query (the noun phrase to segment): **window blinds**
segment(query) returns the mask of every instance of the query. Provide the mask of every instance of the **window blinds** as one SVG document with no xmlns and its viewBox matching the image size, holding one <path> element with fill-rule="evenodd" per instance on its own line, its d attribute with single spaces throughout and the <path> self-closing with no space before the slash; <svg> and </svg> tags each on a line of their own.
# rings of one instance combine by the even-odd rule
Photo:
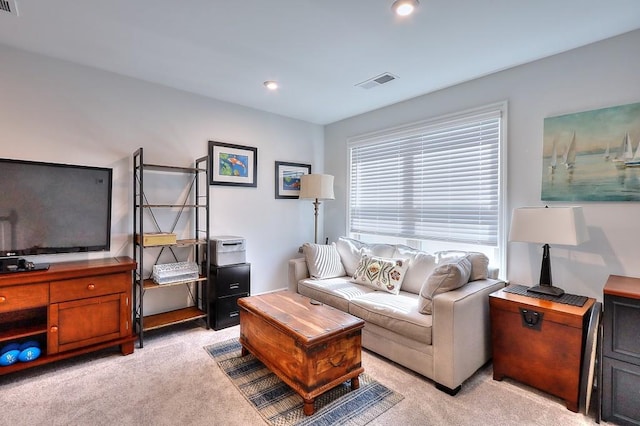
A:
<svg viewBox="0 0 640 426">
<path fill-rule="evenodd" d="M 350 164 L 349 229 L 351 233 L 373 234 L 424 240 L 435 240 L 485 245 L 496 247 L 498 242 L 500 191 L 500 152 L 501 110 L 476 114 L 442 123 L 422 125 L 359 138 L 350 142 Z"/>
</svg>

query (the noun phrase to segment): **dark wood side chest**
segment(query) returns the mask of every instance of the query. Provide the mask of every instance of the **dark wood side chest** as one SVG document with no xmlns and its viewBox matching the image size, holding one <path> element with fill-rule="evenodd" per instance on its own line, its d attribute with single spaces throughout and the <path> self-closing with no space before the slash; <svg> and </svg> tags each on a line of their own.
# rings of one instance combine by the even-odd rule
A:
<svg viewBox="0 0 640 426">
<path fill-rule="evenodd" d="M 494 379 L 499 380 L 508 377 L 563 399 L 568 409 L 574 412 L 578 412 L 581 370 L 584 342 L 584 332 L 589 311 L 595 303 L 595 299 L 590 299 L 581 307 L 558 303 L 510 293 L 500 290 L 490 295 L 490 311 L 491 323 Z"/>
<path fill-rule="evenodd" d="M 602 356 L 602 416 L 604 420 L 627 425 L 640 425 L 640 279 L 636 278 L 610 275 L 603 290 L 604 296 L 603 337 Z"/>
</svg>

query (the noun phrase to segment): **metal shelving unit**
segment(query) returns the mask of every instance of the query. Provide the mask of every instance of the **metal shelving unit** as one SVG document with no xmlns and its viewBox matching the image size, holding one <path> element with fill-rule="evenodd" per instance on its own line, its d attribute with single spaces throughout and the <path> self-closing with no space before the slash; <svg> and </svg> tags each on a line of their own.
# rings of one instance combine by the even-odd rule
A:
<svg viewBox="0 0 640 426">
<path fill-rule="evenodd" d="M 134 318 L 134 322 L 139 339 L 139 346 L 143 348 L 145 331 L 193 320 L 202 319 L 208 328 L 209 306 L 206 295 L 210 269 L 209 248 L 209 222 L 208 157 L 203 157 L 196 160 L 193 167 L 179 167 L 144 163 L 142 147 L 133 153 L 133 166 L 134 182 L 133 195 L 134 199 L 133 230 L 134 260 L 138 263 L 134 276 Z M 190 296 L 190 304 L 185 307 L 145 316 L 144 304 L 145 294 L 151 291 L 160 291 L 175 286 L 186 286 Z M 163 258 L 169 258 L 174 262 L 192 260 L 201 267 L 199 277 L 195 279 L 181 280 L 164 284 L 157 284 L 151 279 L 152 269 Z M 153 186 L 153 173 L 159 173 L 170 176 L 175 175 L 187 176 L 188 184 L 176 193 L 177 202 L 163 203 L 151 203 L 145 192 L 145 187 Z M 181 219 L 186 219 L 187 223 L 191 223 L 189 231 L 191 238 L 177 240 L 175 244 L 145 245 L 143 237 L 146 232 L 181 232 L 185 229 L 177 229 Z M 166 217 L 173 217 L 173 223 L 163 227 L 157 216 L 161 213 Z M 188 253 L 185 257 L 184 250 Z"/>
</svg>

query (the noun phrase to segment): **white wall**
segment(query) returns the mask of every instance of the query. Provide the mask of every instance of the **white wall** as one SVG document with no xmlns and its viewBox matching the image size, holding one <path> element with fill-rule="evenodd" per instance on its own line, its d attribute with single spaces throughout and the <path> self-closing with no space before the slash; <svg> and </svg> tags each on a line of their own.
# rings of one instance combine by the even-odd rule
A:
<svg viewBox="0 0 640 426">
<path fill-rule="evenodd" d="M 336 200 L 325 205 L 325 233 L 333 240 L 346 232 L 346 211 L 347 160 L 346 141 L 349 137 L 504 100 L 508 100 L 508 213 L 515 207 L 544 205 L 540 199 L 542 164 L 543 118 L 552 116 L 636 102 L 640 102 L 640 30 L 501 72 L 326 126 L 325 130 L 326 172 L 336 176 Z M 602 288 L 609 274 L 616 274 L 640 277 L 640 203 L 608 203 L 582 202 L 591 237 L 589 242 L 575 248 L 555 247 L 551 248 L 553 283 L 568 292 L 602 299 Z M 542 248 L 523 243 L 509 243 L 508 252 L 507 278 L 514 283 L 530 285 L 539 281 Z M 546 203 L 550 205 L 574 205 L 574 203 Z"/>
<path fill-rule="evenodd" d="M 252 292 L 256 294 L 287 287 L 287 259 L 296 256 L 299 245 L 313 239 L 313 205 L 308 201 L 274 199 L 274 161 L 284 161 L 312 164 L 313 171 L 321 172 L 323 165 L 323 130 L 320 126 L 206 98 L 129 78 L 13 49 L 0 45 L 0 157 L 110 167 L 114 169 L 111 253 L 50 256 L 46 261 L 54 262 L 89 257 L 132 255 L 132 154 L 139 146 L 144 148 L 146 162 L 190 167 L 196 158 L 206 155 L 208 140 L 258 147 L 258 188 L 215 186 L 210 187 L 211 202 L 212 235 L 241 235 L 248 241 L 247 259 L 252 265 Z"/>
</svg>

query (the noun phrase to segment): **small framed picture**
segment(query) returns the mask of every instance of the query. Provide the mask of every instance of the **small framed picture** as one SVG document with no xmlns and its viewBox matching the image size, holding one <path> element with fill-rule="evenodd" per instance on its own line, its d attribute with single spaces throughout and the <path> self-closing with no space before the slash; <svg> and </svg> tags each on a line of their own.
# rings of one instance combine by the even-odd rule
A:
<svg viewBox="0 0 640 426">
<path fill-rule="evenodd" d="M 210 185 L 244 186 L 249 187 L 257 187 L 257 148 L 212 141 L 209 141 Z"/>
<path fill-rule="evenodd" d="M 275 199 L 295 199 L 299 198 L 300 186 L 300 178 L 302 175 L 311 173 L 311 165 L 307 164 L 294 163 L 275 161 Z"/>
</svg>

